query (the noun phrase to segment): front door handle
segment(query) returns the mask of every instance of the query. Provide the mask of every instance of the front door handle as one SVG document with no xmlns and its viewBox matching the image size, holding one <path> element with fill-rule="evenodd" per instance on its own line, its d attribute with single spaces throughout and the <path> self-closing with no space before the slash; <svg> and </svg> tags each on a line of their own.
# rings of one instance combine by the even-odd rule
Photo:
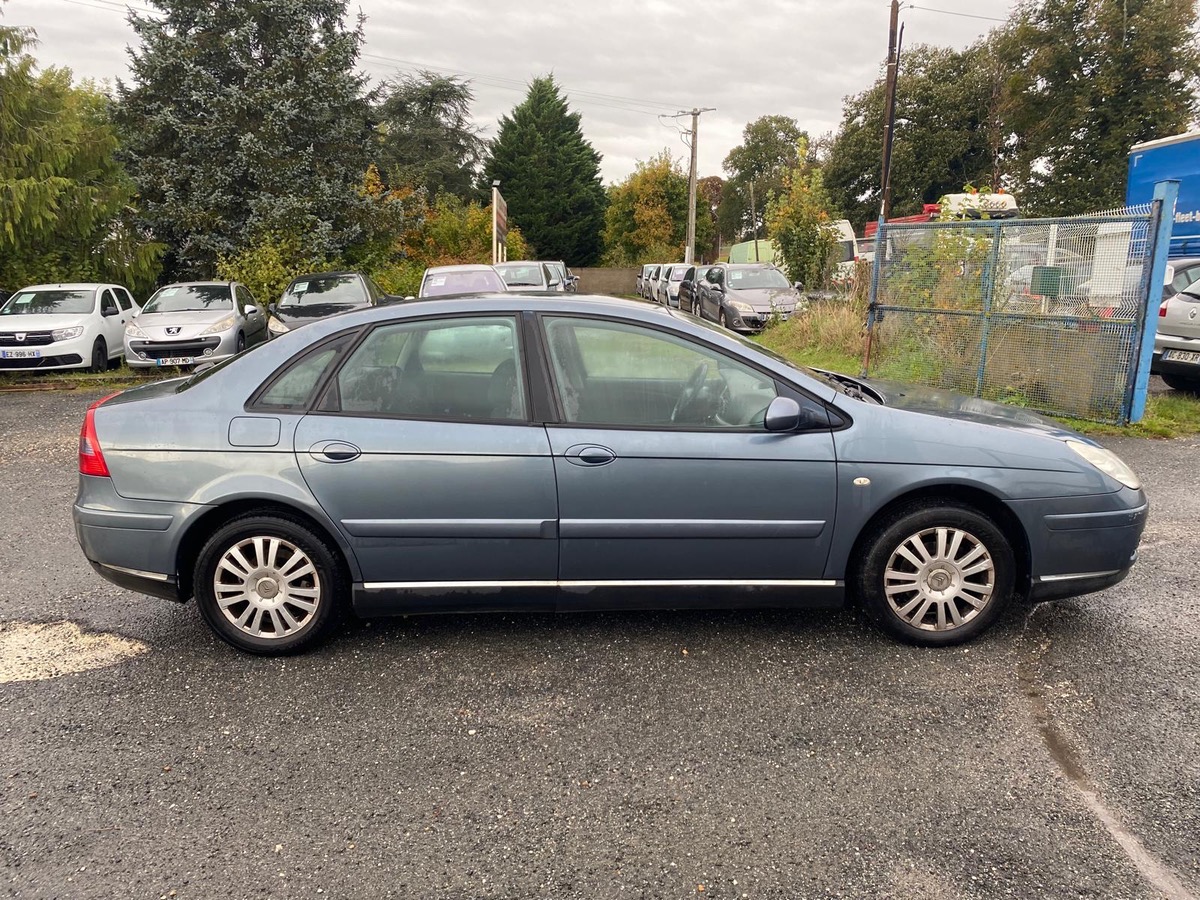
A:
<svg viewBox="0 0 1200 900">
<path fill-rule="evenodd" d="M 331 441 L 318 442 L 311 447 L 309 451 L 310 456 L 319 462 L 334 463 L 349 462 L 361 456 L 362 451 L 354 445 L 343 441 Z"/>
<path fill-rule="evenodd" d="M 582 444 L 572 446 L 565 451 L 564 456 L 568 462 L 580 466 L 593 467 L 606 465 L 616 460 L 617 456 L 615 452 L 609 448 L 592 444 Z"/>
</svg>

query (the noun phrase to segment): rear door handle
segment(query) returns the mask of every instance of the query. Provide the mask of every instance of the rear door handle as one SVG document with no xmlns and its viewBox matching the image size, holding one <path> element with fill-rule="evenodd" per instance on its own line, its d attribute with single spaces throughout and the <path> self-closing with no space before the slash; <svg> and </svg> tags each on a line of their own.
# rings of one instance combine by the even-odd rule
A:
<svg viewBox="0 0 1200 900">
<path fill-rule="evenodd" d="M 358 458 L 362 452 L 357 446 L 343 441 L 322 441 L 312 446 L 309 451 L 310 456 L 319 462 L 334 463 L 348 462 Z"/>
<path fill-rule="evenodd" d="M 565 451 L 564 456 L 567 461 L 575 465 L 590 467 L 603 466 L 616 460 L 617 456 L 615 452 L 609 448 L 592 444 L 582 444 L 572 446 Z"/>
</svg>

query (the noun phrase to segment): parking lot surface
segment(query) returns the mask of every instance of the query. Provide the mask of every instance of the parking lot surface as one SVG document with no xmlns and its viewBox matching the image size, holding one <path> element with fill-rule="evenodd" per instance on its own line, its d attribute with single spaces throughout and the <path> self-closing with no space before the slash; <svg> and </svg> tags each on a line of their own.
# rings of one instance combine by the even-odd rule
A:
<svg viewBox="0 0 1200 900">
<path fill-rule="evenodd" d="M 355 621 L 321 649 L 292 659 L 243 656 L 212 637 L 194 609 L 126 592 L 94 576 L 78 549 L 70 521 L 79 422 L 95 392 L 0 394 L 0 687 L 0 893 L 14 897 L 605 897 L 1188 898 L 1200 894 L 1200 573 L 1198 441 L 1105 440 L 1145 479 L 1153 507 L 1138 565 L 1127 581 L 1101 594 L 1032 609 L 1018 604 L 987 637 L 966 647 L 934 651 L 897 645 L 850 613 L 746 612 L 544 616 L 461 616 Z M 101 645 L 96 667 L 58 674 L 38 660 L 26 623 L 74 623 Z M 41 633 L 60 657 L 72 652 L 72 628 Z"/>
</svg>

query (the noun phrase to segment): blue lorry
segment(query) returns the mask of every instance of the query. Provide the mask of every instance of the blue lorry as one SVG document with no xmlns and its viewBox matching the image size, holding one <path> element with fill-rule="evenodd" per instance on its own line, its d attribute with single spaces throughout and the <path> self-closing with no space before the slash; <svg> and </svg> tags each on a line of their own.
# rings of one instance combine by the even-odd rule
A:
<svg viewBox="0 0 1200 900">
<path fill-rule="evenodd" d="M 1152 200 L 1155 182 L 1165 180 L 1178 180 L 1180 185 L 1170 246 L 1170 257 L 1200 256 L 1200 130 L 1134 145 L 1130 150 L 1126 199 L 1127 205 L 1147 204 Z"/>
</svg>

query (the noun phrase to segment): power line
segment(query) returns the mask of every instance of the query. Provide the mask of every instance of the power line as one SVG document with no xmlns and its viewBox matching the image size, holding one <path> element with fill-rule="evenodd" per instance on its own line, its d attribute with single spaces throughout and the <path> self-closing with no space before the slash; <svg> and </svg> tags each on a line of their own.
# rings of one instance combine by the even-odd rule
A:
<svg viewBox="0 0 1200 900">
<path fill-rule="evenodd" d="M 1007 19 L 940 9 L 936 9 L 908 4 L 906 8 L 916 10 L 967 18 L 989 21 L 1004 23 Z"/>
</svg>

